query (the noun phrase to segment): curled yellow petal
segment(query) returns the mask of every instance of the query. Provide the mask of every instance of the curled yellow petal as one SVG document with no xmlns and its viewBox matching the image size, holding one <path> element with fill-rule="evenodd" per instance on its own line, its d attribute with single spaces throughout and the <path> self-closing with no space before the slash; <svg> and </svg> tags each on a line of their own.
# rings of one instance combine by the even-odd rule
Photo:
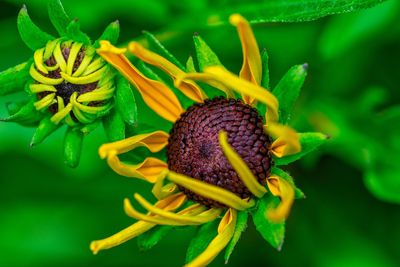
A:
<svg viewBox="0 0 400 267">
<path fill-rule="evenodd" d="M 159 115 L 169 121 L 174 122 L 178 119 L 183 111 L 182 107 L 175 94 L 164 84 L 158 81 L 150 79 L 144 76 L 138 69 L 134 67 L 124 55 L 127 49 L 119 49 L 113 46 L 107 41 L 100 41 L 100 47 L 97 51 L 102 57 L 119 71 L 135 86 L 142 96 L 147 105 Z"/>
<path fill-rule="evenodd" d="M 100 57 L 90 63 L 81 75 L 72 75 L 75 76 L 85 76 L 92 73 L 96 71 L 105 65 L 105 61 Z M 79 70 L 75 71 L 78 72 L 78 71 Z"/>
<path fill-rule="evenodd" d="M 166 176 L 168 172 L 168 170 L 164 171 L 166 172 L 161 173 L 159 177 L 157 177 L 157 180 L 152 189 L 152 192 L 154 196 L 158 199 L 162 199 L 178 190 L 178 187 L 173 183 L 168 183 L 168 184 L 164 186 L 163 184 L 164 179 Z"/>
<path fill-rule="evenodd" d="M 47 95 L 38 101 L 34 103 L 35 108 L 38 110 L 44 109 L 45 108 L 55 103 L 55 93 L 52 93 Z"/>
<path fill-rule="evenodd" d="M 73 43 L 69 53 L 67 64 L 66 72 L 68 75 L 72 75 L 74 65 L 79 52 L 82 46 L 82 44 L 80 43 Z"/>
<path fill-rule="evenodd" d="M 262 75 L 262 63 L 259 48 L 253 32 L 247 20 L 238 14 L 232 14 L 229 19 L 232 25 L 236 26 L 241 43 L 242 47 L 243 58 L 243 62 L 242 67 L 240 73 L 240 78 L 244 79 L 253 83 L 260 86 Z M 241 94 L 244 102 L 251 105 L 254 101 L 254 97 L 249 96 L 245 94 Z"/>
<path fill-rule="evenodd" d="M 156 158 L 150 157 L 146 158 L 142 163 L 136 164 L 126 164 L 121 162 L 118 157 L 116 151 L 111 151 L 107 157 L 107 162 L 110 167 L 118 174 L 123 176 L 142 179 L 152 183 L 155 183 L 160 175 L 163 171 L 167 170 L 168 166 L 166 163 Z"/>
<path fill-rule="evenodd" d="M 236 151 L 229 145 L 227 133 L 222 130 L 219 134 L 219 141 L 224 154 L 233 168 L 236 172 L 241 180 L 251 193 L 259 198 L 261 198 L 267 191 L 258 181 L 251 171 L 247 165 Z"/>
<path fill-rule="evenodd" d="M 34 54 L 34 59 L 35 65 L 37 69 L 45 74 L 48 74 L 48 70 L 46 68 L 43 63 L 44 59 L 43 61 L 44 48 L 43 48 L 36 50 Z"/>
<path fill-rule="evenodd" d="M 218 228 L 218 234 L 211 242 L 204 251 L 191 262 L 184 266 L 186 267 L 192 267 L 205 266 L 212 262 L 212 261 L 227 245 L 232 238 L 234 233 L 237 219 L 237 212 L 231 208 L 226 213 L 223 218 L 222 218 Z"/>
<path fill-rule="evenodd" d="M 29 86 L 30 92 L 34 93 L 47 92 L 57 92 L 56 88 L 54 86 L 42 84 L 30 84 Z"/>
<path fill-rule="evenodd" d="M 38 82 L 41 83 L 49 85 L 57 85 L 62 83 L 63 82 L 63 78 L 50 78 L 45 76 L 40 73 L 35 69 L 34 64 L 32 64 L 29 72 L 32 78 Z"/>
<path fill-rule="evenodd" d="M 185 73 L 172 63 L 166 59 L 159 55 L 151 51 L 144 48 L 143 46 L 136 42 L 130 42 L 128 48 L 130 52 L 140 59 L 147 63 L 157 67 L 161 69 L 165 72 L 175 81 L 178 76 L 179 76 Z M 195 82 L 191 81 L 185 81 L 181 83 L 177 87 L 181 92 L 194 101 L 199 102 L 203 102 L 207 97 L 203 91 Z"/>
<path fill-rule="evenodd" d="M 278 196 L 281 201 L 280 205 L 275 209 L 267 209 L 266 217 L 271 220 L 276 222 L 280 222 L 285 220 L 289 215 L 291 207 L 294 201 L 295 193 L 293 186 L 289 182 L 282 178 L 276 175 L 271 175 L 267 180 L 267 184 L 269 189 L 274 196 Z"/>
<path fill-rule="evenodd" d="M 55 114 L 51 117 L 51 121 L 56 124 L 59 124 L 69 113 L 72 109 L 73 107 L 71 103 L 68 103 L 67 106 L 60 110 Z"/>
<path fill-rule="evenodd" d="M 254 200 L 249 200 L 249 201 L 242 199 L 233 193 L 227 190 L 217 186 L 195 179 L 188 177 L 184 175 L 169 171 L 168 176 L 169 180 L 170 180 L 179 185 L 180 185 L 193 192 L 204 197 L 211 199 L 238 210 L 244 210 L 254 206 L 255 203 Z"/>
<path fill-rule="evenodd" d="M 106 158 L 110 151 L 114 151 L 118 154 L 125 153 L 138 147 L 143 146 L 147 148 L 152 152 L 157 152 L 163 149 L 168 143 L 169 134 L 162 131 L 156 131 L 150 133 L 142 134 L 130 137 L 123 140 L 110 143 L 104 144 L 99 148 L 99 154 L 102 159 Z"/>
<path fill-rule="evenodd" d="M 301 146 L 298 133 L 295 130 L 288 126 L 275 123 L 271 123 L 264 126 L 264 130 L 270 135 L 277 139 L 272 143 L 271 148 L 272 153 L 277 157 L 281 158 L 281 157 L 297 153 L 301 151 Z"/>
<path fill-rule="evenodd" d="M 57 43 L 54 48 L 53 55 L 62 72 L 65 72 L 67 67 L 67 64 L 64 58 L 63 54 L 61 50 L 61 46 L 60 43 Z"/>
<path fill-rule="evenodd" d="M 62 78 L 66 80 L 68 82 L 73 84 L 77 84 L 81 85 L 83 84 L 87 84 L 99 81 L 109 70 L 107 66 L 105 66 L 100 69 L 90 74 L 85 76 L 75 77 L 72 76 L 67 73 L 62 72 L 60 73 Z"/>
<path fill-rule="evenodd" d="M 85 76 L 86 75 L 82 75 L 86 69 L 87 69 L 93 58 L 95 54 L 95 52 L 94 48 L 90 47 L 87 47 L 86 49 L 84 59 L 83 57 L 82 61 L 76 71 L 71 75 L 75 77 L 81 76 Z"/>
</svg>

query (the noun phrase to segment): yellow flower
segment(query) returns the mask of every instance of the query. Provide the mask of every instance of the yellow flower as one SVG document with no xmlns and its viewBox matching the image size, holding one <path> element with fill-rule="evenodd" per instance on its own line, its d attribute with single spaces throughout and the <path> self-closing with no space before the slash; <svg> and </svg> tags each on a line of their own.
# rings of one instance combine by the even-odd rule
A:
<svg viewBox="0 0 400 267">
<path fill-rule="evenodd" d="M 153 205 L 138 194 L 133 195 L 136 200 L 148 213 L 144 214 L 136 210 L 128 199 L 124 199 L 124 208 L 127 215 L 138 220 L 135 224 L 107 238 L 92 242 L 90 248 L 96 255 L 98 251 L 116 246 L 140 235 L 158 225 L 170 225 L 174 226 L 199 225 L 219 219 L 218 233 L 204 251 L 186 266 L 204 266 L 210 263 L 227 245 L 233 237 L 239 212 L 254 208 L 258 200 L 268 194 L 279 197 L 281 203 L 276 207 L 269 207 L 265 215 L 266 219 L 277 223 L 285 220 L 288 216 L 295 197 L 295 188 L 294 184 L 271 170 L 273 164 L 272 157 L 280 158 L 301 152 L 299 134 L 288 126 L 279 124 L 279 104 L 277 98 L 269 91 L 261 87 L 262 65 L 258 46 L 249 24 L 242 16 L 235 14 L 230 17 L 230 23 L 237 27 L 243 50 L 243 63 L 239 77 L 220 66 L 207 66 L 202 73 L 186 73 L 166 59 L 146 49 L 137 42 L 131 42 L 127 48 L 121 49 L 115 47 L 106 41 L 102 41 L 98 53 L 125 76 L 137 88 L 146 104 L 159 115 L 174 124 L 170 134 L 160 131 L 138 135 L 116 142 L 102 145 L 99 150 L 100 157 L 107 160 L 110 167 L 120 175 L 142 179 L 155 184 L 152 191 L 158 202 Z M 196 103 L 185 111 L 172 90 L 161 82 L 147 78 L 124 55 L 128 50 L 139 59 L 164 71 L 172 78 L 177 89 Z M 139 147 L 145 147 L 154 154 L 166 148 L 168 163 L 153 157 L 146 158 L 142 163 L 134 165 L 121 162 L 118 156 Z M 203 89 L 195 82 L 196 79 L 226 93 L 226 97 L 208 99 Z M 267 107 L 265 123 L 254 106 L 258 101 Z M 236 93 L 241 94 L 243 100 L 232 99 Z"/>
</svg>

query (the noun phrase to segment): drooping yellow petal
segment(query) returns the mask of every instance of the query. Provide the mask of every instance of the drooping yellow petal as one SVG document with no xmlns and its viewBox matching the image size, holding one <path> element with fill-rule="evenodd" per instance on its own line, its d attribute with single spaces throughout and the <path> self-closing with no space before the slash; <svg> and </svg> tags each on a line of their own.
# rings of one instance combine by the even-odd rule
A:
<svg viewBox="0 0 400 267">
<path fill-rule="evenodd" d="M 57 125 L 58 124 L 67 116 L 72 109 L 73 108 L 71 103 L 68 103 L 63 109 L 59 109 L 59 111 L 51 117 L 51 121 Z"/>
<path fill-rule="evenodd" d="M 63 78 L 50 78 L 45 76 L 38 72 L 34 66 L 34 64 L 32 64 L 29 72 L 32 78 L 37 82 L 49 85 L 57 85 L 62 83 L 63 82 Z"/>
<path fill-rule="evenodd" d="M 175 81 L 178 75 L 179 76 L 185 73 L 171 62 L 159 55 L 151 51 L 144 48 L 143 46 L 136 42 L 130 42 L 128 48 L 130 52 L 140 59 L 147 63 L 157 67 L 161 69 L 165 72 Z M 195 82 L 191 81 L 186 81 L 181 83 L 177 87 L 181 92 L 194 101 L 199 102 L 203 102 L 207 98 L 204 92 Z"/>
<path fill-rule="evenodd" d="M 222 218 L 218 228 L 218 234 L 211 242 L 204 251 L 191 262 L 184 267 L 194 267 L 205 266 L 212 262 L 212 261 L 227 245 L 232 238 L 234 233 L 237 219 L 237 213 L 235 209 L 230 208 L 226 213 L 223 218 Z"/>
<path fill-rule="evenodd" d="M 74 65 L 79 52 L 83 44 L 74 42 L 76 43 L 73 43 L 71 48 L 70 49 L 69 55 L 68 57 L 67 64 L 66 73 L 71 76 L 72 74 Z"/>
<path fill-rule="evenodd" d="M 219 141 L 224 154 L 233 168 L 236 172 L 241 180 L 244 184 L 249 190 L 252 194 L 260 198 L 267 192 L 266 188 L 260 184 L 247 165 L 236 151 L 232 148 L 228 142 L 228 137 L 226 132 L 222 131 L 219 134 Z"/>
<path fill-rule="evenodd" d="M 281 157 L 297 153 L 301 151 L 301 146 L 298 133 L 295 130 L 288 126 L 275 123 L 271 123 L 264 126 L 264 130 L 270 135 L 277 139 L 272 143 L 271 148 L 272 153 L 277 157 L 281 158 Z"/>
<path fill-rule="evenodd" d="M 38 101 L 34 103 L 34 105 L 37 110 L 41 110 L 48 107 L 56 102 L 55 99 L 55 93 L 50 93 Z"/>
<path fill-rule="evenodd" d="M 30 84 L 29 86 L 30 92 L 34 93 L 47 92 L 57 92 L 57 90 L 54 86 L 42 84 Z"/>
<path fill-rule="evenodd" d="M 123 140 L 110 143 L 104 144 L 99 148 L 99 154 L 102 159 L 106 158 L 110 151 L 116 151 L 117 154 L 125 153 L 134 149 L 138 147 L 143 146 L 147 148 L 154 153 L 159 151 L 163 149 L 168 143 L 169 134 L 162 131 L 157 131 L 149 133 L 142 134 L 130 137 Z"/>
<path fill-rule="evenodd" d="M 190 77 L 190 79 L 197 79 L 209 84 L 212 85 L 212 83 L 219 83 L 226 87 L 231 89 L 239 93 L 248 95 L 261 102 L 267 106 L 267 121 L 273 122 L 278 120 L 278 113 L 279 103 L 275 96 L 272 93 L 265 89 L 248 81 L 244 80 L 220 66 L 212 66 L 204 69 L 204 72 L 210 75 L 183 75 L 180 79 L 186 79 L 186 77 Z"/>
<path fill-rule="evenodd" d="M 169 180 L 170 180 L 179 185 L 180 185 L 193 192 L 204 197 L 211 199 L 238 210 L 244 210 L 254 206 L 255 202 L 251 199 L 249 201 L 242 199 L 233 193 L 227 190 L 217 186 L 195 179 L 188 177 L 184 175 L 169 171 L 168 176 Z"/>
<path fill-rule="evenodd" d="M 91 83 L 99 81 L 109 70 L 107 66 L 105 66 L 100 69 L 86 76 L 74 77 L 66 73 L 62 72 L 60 73 L 62 78 L 66 80 L 68 82 L 74 84 L 78 84 L 82 85 Z"/>
<path fill-rule="evenodd" d="M 36 50 L 34 54 L 34 59 L 35 65 L 37 69 L 45 74 L 48 74 L 48 70 L 46 68 L 43 63 L 44 59 L 43 60 L 44 48 L 42 48 L 37 50 Z"/>
<path fill-rule="evenodd" d="M 262 75 L 262 63 L 259 48 L 253 32 L 247 20 L 238 14 L 232 14 L 229 19 L 232 25 L 236 26 L 241 43 L 242 47 L 243 58 L 243 62 L 242 67 L 240 73 L 240 78 L 244 79 L 253 83 L 260 86 Z M 254 98 L 245 94 L 242 94 L 242 97 L 245 103 L 249 104 L 253 104 Z"/>
<path fill-rule="evenodd" d="M 293 186 L 288 182 L 284 179 L 276 175 L 271 175 L 267 180 L 267 184 L 269 189 L 274 196 L 278 196 L 281 201 L 280 205 L 275 209 L 267 209 L 266 217 L 271 220 L 276 222 L 280 222 L 285 220 L 288 216 L 290 212 L 291 207 L 294 201 L 295 193 Z"/>
<path fill-rule="evenodd" d="M 147 105 L 159 115 L 169 121 L 174 122 L 178 119 L 183 111 L 182 107 L 172 90 L 162 83 L 145 77 L 138 69 L 134 67 L 124 55 L 127 49 L 119 49 L 113 46 L 107 41 L 100 41 L 100 47 L 97 51 L 101 56 L 118 70 L 135 86 L 142 96 Z"/>
<path fill-rule="evenodd" d="M 116 151 L 111 151 L 107 157 L 107 162 L 110 167 L 118 174 L 123 176 L 142 179 L 147 181 L 151 183 L 155 183 L 162 172 L 168 169 L 168 165 L 164 162 L 156 158 L 150 157 L 146 158 L 142 163 L 136 164 L 126 164 L 121 162 L 118 157 Z"/>
<path fill-rule="evenodd" d="M 66 71 L 67 65 L 67 64 L 64 58 L 63 54 L 61 50 L 61 46 L 60 43 L 57 43 L 54 48 L 53 54 L 54 58 L 59 66 L 61 71 L 64 72 Z"/>
</svg>

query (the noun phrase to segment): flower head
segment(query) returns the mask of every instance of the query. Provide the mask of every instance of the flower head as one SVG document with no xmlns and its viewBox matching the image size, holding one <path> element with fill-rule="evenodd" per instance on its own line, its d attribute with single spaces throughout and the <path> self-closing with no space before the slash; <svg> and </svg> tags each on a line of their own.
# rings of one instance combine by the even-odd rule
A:
<svg viewBox="0 0 400 267">
<path fill-rule="evenodd" d="M 24 87 L 29 96 L 29 100 L 13 105 L 20 107 L 14 110 L 9 108 L 10 116 L 1 120 L 15 122 L 25 125 L 38 126 L 30 145 L 39 144 L 50 134 L 62 125 L 67 125 L 67 131 L 64 143 L 66 162 L 73 167 L 78 165 L 83 135 L 93 130 L 103 121 L 110 140 L 124 139 L 125 122 L 129 125 L 134 125 L 136 121 L 135 104 L 129 83 L 115 72 L 113 68 L 95 52 L 99 45 L 98 41 L 92 43 L 88 36 L 80 31 L 80 25 L 77 19 L 71 20 L 65 12 L 59 0 L 51 0 L 48 7 L 50 19 L 61 37 L 56 38 L 40 30 L 30 19 L 25 6 L 21 9 L 18 18 L 18 28 L 21 36 L 26 45 L 34 51 L 33 58 L 22 64 L 0 73 L 0 95 L 20 92 Z M 114 44 L 117 40 L 119 33 L 119 22 L 113 22 L 108 26 L 99 40 L 108 40 Z M 113 124 L 110 128 L 109 124 Z"/>
<path fill-rule="evenodd" d="M 175 60 L 169 53 L 165 53 L 165 58 L 148 50 L 138 43 L 132 41 L 126 49 L 117 49 L 107 42 L 102 42 L 98 53 L 133 83 L 149 107 L 172 124 L 169 134 L 160 130 L 131 137 L 117 142 L 106 144 L 100 147 L 99 153 L 114 171 L 124 176 L 138 178 L 154 183 L 153 192 L 158 201 L 153 205 L 137 193 L 133 197 L 148 213 L 142 213 L 135 209 L 129 199 L 125 199 L 124 206 L 126 214 L 139 221 L 109 238 L 91 242 L 91 248 L 94 253 L 120 244 L 140 235 L 155 238 L 162 227 L 200 225 L 199 235 L 209 235 L 214 237 L 209 244 L 199 244 L 196 238 L 188 250 L 188 266 L 203 266 L 208 264 L 226 247 L 225 260 L 227 260 L 246 225 L 248 216 L 252 215 L 257 228 L 266 240 L 279 249 L 283 243 L 284 221 L 288 216 L 294 199 L 304 197 L 303 193 L 295 186 L 292 177 L 276 166 L 288 164 L 314 149 L 327 138 L 319 133 L 298 133 L 287 125 L 288 115 L 305 77 L 304 65 L 293 67 L 272 92 L 262 86 L 269 81 L 265 54 L 261 55 L 248 22 L 239 15 L 232 15 L 230 22 L 237 27 L 242 44 L 244 60 L 239 76 L 228 71 L 221 64 L 218 58 L 199 36 L 194 37 L 200 72 L 196 72 L 193 61 L 190 57 L 186 69 L 172 64 Z M 128 61 L 124 54 L 128 50 L 141 60 L 166 72 L 172 79 L 177 90 L 190 99 L 196 102 L 184 111 L 173 90 L 158 80 L 148 68 L 138 64 L 141 70 Z M 123 163 L 118 156 L 141 146 L 148 148 L 153 153 L 166 150 L 167 162 L 154 157 L 149 157 L 139 164 Z M 208 99 L 207 93 L 221 90 L 225 95 Z M 211 86 L 208 92 L 197 84 L 197 80 Z M 242 96 L 242 100 L 236 98 L 237 93 Z M 212 223 L 219 219 L 219 225 Z M 287 88 L 295 92 L 286 92 Z M 143 72 L 152 78 L 146 77 Z"/>
</svg>

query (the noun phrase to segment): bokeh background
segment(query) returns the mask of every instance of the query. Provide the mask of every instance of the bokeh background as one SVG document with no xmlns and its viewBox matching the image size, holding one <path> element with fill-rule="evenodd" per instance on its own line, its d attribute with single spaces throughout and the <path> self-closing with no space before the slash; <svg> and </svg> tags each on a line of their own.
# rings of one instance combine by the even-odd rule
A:
<svg viewBox="0 0 400 267">
<path fill-rule="evenodd" d="M 251 223 L 239 242 L 228 266 L 400 266 L 400 71 L 400 1 L 391 0 L 370 9 L 326 17 L 311 22 L 283 23 L 257 23 L 253 27 L 261 48 L 267 48 L 270 58 L 271 85 L 275 85 L 283 74 L 293 65 L 308 62 L 309 72 L 291 124 L 301 131 L 319 130 L 333 137 L 320 151 L 291 166 L 290 171 L 308 198 L 296 202 L 287 224 L 286 240 L 281 252 L 276 251 L 265 242 Z M 0 127 L 0 266 L 181 266 L 184 262 L 186 249 L 195 232 L 192 228 L 174 230 L 151 251 L 139 251 L 135 240 L 93 256 L 89 249 L 89 241 L 107 236 L 134 222 L 123 213 L 122 200 L 136 192 L 148 191 L 150 185 L 115 175 L 97 155 L 97 148 L 106 138 L 100 128 L 85 139 L 80 167 L 73 169 L 64 166 L 62 156 L 63 128 L 35 149 L 28 146 L 35 129 L 2 122 Z M 209 44 L 228 68 L 236 72 L 240 69 L 242 55 L 239 41 L 234 28 L 226 25 L 208 26 L 197 22 L 211 15 L 213 11 L 241 4 L 241 8 L 247 8 L 241 1 L 171 0 L 130 1 L 126 0 L 94 1 L 67 0 L 63 3 L 70 16 L 79 18 L 84 31 L 95 39 L 110 21 L 119 19 L 121 26 L 120 44 L 139 37 L 143 29 L 159 35 L 165 46 L 183 62 L 193 53 L 192 34 L 197 31 Z M 0 71 L 31 58 L 31 53 L 21 40 L 17 31 L 16 17 L 22 4 L 26 4 L 31 17 L 41 28 L 54 33 L 47 16 L 46 1 L 32 0 L 0 0 Z M 4 104 L 21 96 L 13 95 L 0 98 L 0 117 L 7 116 Z M 210 266 L 223 266 L 223 259 L 220 255 Z"/>
</svg>

